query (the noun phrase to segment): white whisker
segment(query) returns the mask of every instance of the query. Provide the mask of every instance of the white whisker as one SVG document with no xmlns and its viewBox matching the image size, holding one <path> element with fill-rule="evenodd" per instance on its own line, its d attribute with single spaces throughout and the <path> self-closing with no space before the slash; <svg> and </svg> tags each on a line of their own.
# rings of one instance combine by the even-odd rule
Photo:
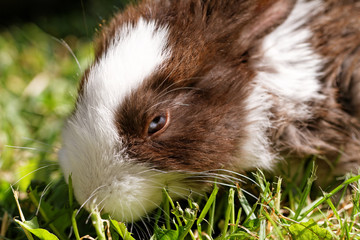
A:
<svg viewBox="0 0 360 240">
<path fill-rule="evenodd" d="M 30 141 L 41 144 L 42 145 L 49 146 L 50 147 L 54 147 L 54 146 L 49 144 L 45 142 L 40 141 L 32 138 L 26 137 L 22 137 L 22 139 Z M 55 149 L 57 149 L 56 147 Z"/>
<path fill-rule="evenodd" d="M 173 92 L 181 90 L 201 90 L 200 88 L 190 87 L 177 87 L 179 88 L 175 88 L 165 92 L 158 96 L 158 98 L 161 98 L 166 95 Z"/>
<path fill-rule="evenodd" d="M 160 206 L 160 205 L 148 199 L 143 199 L 145 200 L 149 202 L 150 202 L 156 206 L 156 208 L 160 209 L 161 212 L 166 216 L 170 218 L 170 217 Z"/>
<path fill-rule="evenodd" d="M 90 211 L 89 214 L 85 222 L 87 225 L 89 221 L 91 217 L 91 215 L 92 213 Z"/>
<path fill-rule="evenodd" d="M 259 199 L 259 197 L 257 197 L 251 193 L 246 190 L 242 188 L 241 187 L 241 191 L 245 193 L 258 201 Z"/>
<path fill-rule="evenodd" d="M 228 187 L 232 188 L 236 188 L 236 185 L 227 184 L 227 183 L 213 181 L 207 180 L 192 180 L 195 182 L 201 182 L 208 183 L 217 184 Z"/>
<path fill-rule="evenodd" d="M 18 146 L 4 145 L 4 147 L 9 148 L 15 149 L 28 150 L 36 151 L 41 152 L 50 152 L 52 151 L 40 149 L 31 147 L 24 147 Z"/>
<path fill-rule="evenodd" d="M 59 39 L 53 36 L 52 35 L 52 39 L 53 39 L 63 45 L 69 52 L 73 57 L 76 62 L 80 72 L 82 72 L 82 69 L 80 64 L 76 56 L 73 51 L 70 47 L 63 39 Z"/>
<path fill-rule="evenodd" d="M 146 110 L 146 113 L 153 109 L 154 108 L 155 108 L 160 105 L 164 104 L 168 102 L 172 102 L 174 100 L 170 99 L 167 99 L 169 100 L 165 100 L 157 103 L 153 105 Z"/>
<path fill-rule="evenodd" d="M 216 169 L 214 170 L 210 170 L 213 171 L 221 171 L 230 173 L 244 178 L 250 181 L 258 186 L 260 185 L 255 181 L 249 177 L 245 175 L 238 173 L 237 172 L 226 169 Z"/>
<path fill-rule="evenodd" d="M 127 209 L 131 210 L 128 212 L 130 212 L 131 220 L 131 226 L 130 231 L 132 232 L 133 231 L 134 221 L 134 217 L 130 207 L 129 206 L 128 202 L 127 205 Z"/>
<path fill-rule="evenodd" d="M 142 203 L 137 199 L 134 199 L 137 201 L 144 211 L 146 215 L 148 221 L 150 221 L 149 215 L 148 215 L 146 210 Z"/>
<path fill-rule="evenodd" d="M 135 223 L 135 224 L 137 228 L 137 230 L 138 228 L 142 236 L 141 240 L 142 239 L 150 239 L 150 238 L 146 238 L 146 234 L 144 230 L 143 229 L 139 224 Z M 147 228 L 146 224 L 143 220 L 142 218 L 140 219 L 144 226 L 146 230 L 146 231 L 149 235 L 151 237 L 151 235 L 148 228 Z M 140 237 L 140 234 L 139 235 Z"/>
<path fill-rule="evenodd" d="M 202 175 L 192 176 L 189 177 L 191 182 L 191 179 L 198 178 L 214 178 L 216 181 L 216 179 L 229 182 L 234 184 L 238 182 L 247 183 L 243 180 L 239 179 L 238 178 L 227 175 L 211 173 L 211 174 Z"/>
<path fill-rule="evenodd" d="M 13 184 L 11 184 L 11 188 L 12 187 L 18 183 L 23 179 L 32 174 L 43 169 L 53 166 L 58 166 L 58 164 L 50 164 L 45 166 L 44 166 L 30 172 L 24 176 L 22 177 L 17 181 Z"/>
<path fill-rule="evenodd" d="M 193 189 L 179 186 L 170 186 L 170 188 L 169 186 L 170 190 L 176 189 L 185 190 L 189 192 L 190 193 L 195 194 L 201 197 L 204 197 L 204 194 L 201 193 L 194 190 Z M 176 195 L 180 196 L 179 194 Z M 170 192 L 173 193 L 173 192 L 174 191 Z"/>
<path fill-rule="evenodd" d="M 104 204 L 100 209 L 99 209 L 99 206 L 107 199 L 111 196 L 108 196 L 110 195 L 106 196 L 102 199 L 104 200 L 102 200 L 98 203 L 96 205 L 95 210 L 96 208 L 97 210 L 98 208 L 99 210 L 100 214 L 105 206 Z"/>
<path fill-rule="evenodd" d="M 82 208 L 84 208 L 84 207 L 94 196 L 101 188 L 106 187 L 106 185 L 100 185 L 102 186 L 97 187 L 90 195 L 86 201 L 83 201 L 85 202 L 81 205 L 76 214 L 76 216 L 78 215 Z"/>
<path fill-rule="evenodd" d="M 48 183 L 42 192 L 40 196 L 39 202 L 37 208 L 35 215 L 37 216 L 40 209 L 40 206 L 43 198 L 48 190 L 49 190 L 53 183 L 53 181 L 52 181 Z"/>
<path fill-rule="evenodd" d="M 175 66 L 171 71 L 164 79 L 155 90 L 155 92 L 167 81 L 172 74 L 185 59 L 185 56 L 183 56 L 179 62 Z M 171 84 L 170 87 L 175 84 L 175 82 Z M 165 92 L 167 88 L 168 89 L 167 87 L 165 90 Z"/>
</svg>

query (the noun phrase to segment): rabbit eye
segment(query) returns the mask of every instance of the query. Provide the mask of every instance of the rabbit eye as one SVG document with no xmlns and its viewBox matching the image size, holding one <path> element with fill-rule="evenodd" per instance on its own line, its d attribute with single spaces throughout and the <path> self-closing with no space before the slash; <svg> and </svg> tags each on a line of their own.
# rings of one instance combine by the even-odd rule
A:
<svg viewBox="0 0 360 240">
<path fill-rule="evenodd" d="M 156 133 L 158 134 L 165 130 L 168 124 L 169 120 L 169 114 L 167 113 L 168 114 L 163 114 L 155 116 L 149 124 L 147 132 L 148 136 L 150 136 Z"/>
</svg>

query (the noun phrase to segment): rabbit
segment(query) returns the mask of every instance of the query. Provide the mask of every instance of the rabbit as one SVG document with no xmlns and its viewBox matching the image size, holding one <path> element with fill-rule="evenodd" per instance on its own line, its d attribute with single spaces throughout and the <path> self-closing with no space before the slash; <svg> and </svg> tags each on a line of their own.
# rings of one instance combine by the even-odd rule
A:
<svg viewBox="0 0 360 240">
<path fill-rule="evenodd" d="M 115 15 L 96 37 L 94 61 L 84 74 L 79 85 L 75 109 L 66 122 L 62 134 L 62 147 L 59 153 L 59 163 L 66 180 L 71 174 L 75 198 L 88 210 L 96 207 L 120 221 L 131 222 L 142 218 L 160 205 L 162 198 L 162 190 L 165 186 L 175 199 L 187 196 L 191 192 L 205 192 L 215 177 L 225 180 L 227 175 L 258 169 L 275 172 L 279 165 L 290 164 L 293 168 L 307 156 L 316 155 L 319 166 L 319 176 L 335 176 L 358 171 L 360 159 L 360 1 L 352 0 L 167 0 L 146 0 Z"/>
</svg>

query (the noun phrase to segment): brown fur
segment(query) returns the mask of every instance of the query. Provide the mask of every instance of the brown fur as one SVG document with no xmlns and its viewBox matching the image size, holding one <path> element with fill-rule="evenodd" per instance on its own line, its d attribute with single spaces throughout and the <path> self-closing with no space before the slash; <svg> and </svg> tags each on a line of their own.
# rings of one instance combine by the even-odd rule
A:
<svg viewBox="0 0 360 240">
<path fill-rule="evenodd" d="M 126 136 L 125 141 L 131 157 L 141 163 L 145 162 L 160 169 L 200 171 L 225 167 L 237 158 L 245 126 L 245 119 L 246 115 L 244 101 L 249 93 L 248 84 L 255 74 L 249 63 L 250 59 L 248 52 L 254 42 L 282 22 L 292 7 L 293 1 L 270 1 L 266 0 L 252 1 L 201 1 L 187 0 L 185 1 L 145 1 L 141 5 L 129 7 L 124 13 L 117 15 L 106 29 L 100 34 L 96 49 L 96 60 L 104 53 L 122 24 L 136 24 L 140 16 L 145 19 L 157 19 L 159 25 L 166 24 L 170 28 L 169 45 L 176 50 L 164 67 L 149 78 L 144 86 L 128 97 L 118 109 L 116 123 L 122 136 Z M 147 123 L 157 113 L 165 112 L 170 109 L 171 115 L 171 124 L 164 133 L 156 137 L 149 137 L 144 134 Z M 266 25 L 263 17 L 259 16 L 259 10 L 267 17 Z M 86 81 L 86 76 L 82 82 Z"/>
<path fill-rule="evenodd" d="M 249 84 L 256 74 L 254 67 L 255 54 L 263 37 L 284 21 L 294 5 L 294 1 L 286 0 L 232 0 L 224 1 L 178 0 L 156 1 L 145 1 L 138 6 L 131 6 L 125 12 L 118 14 L 100 34 L 96 47 L 96 60 L 104 53 L 122 24 L 135 24 L 140 17 L 147 19 L 156 19 L 159 24 L 169 26 L 170 33 L 169 46 L 176 50 L 169 61 L 149 78 L 141 88 L 131 94 L 118 108 L 116 119 L 118 130 L 125 137 L 125 143 L 132 158 L 160 169 L 198 171 L 221 168 L 231 165 L 241 154 L 238 147 L 243 143 L 246 126 L 245 117 L 247 113 L 244 104 L 250 90 Z M 335 160 L 341 154 L 339 166 L 337 173 L 343 173 L 360 164 L 360 126 L 359 122 L 360 108 L 360 20 L 360 2 L 327 0 L 325 8 L 308 23 L 314 33 L 311 43 L 316 51 L 327 60 L 323 70 L 324 74 L 321 80 L 326 100 L 311 103 L 314 117 L 309 121 L 294 119 L 288 119 L 268 133 L 273 143 L 274 148 L 295 159 L 313 154 L 320 154 L 323 159 Z M 164 133 L 155 137 L 149 137 L 143 132 L 153 115 L 171 111 L 170 125 Z M 283 117 L 274 109 L 274 121 Z M 80 86 L 86 84 L 86 76 Z"/>
<path fill-rule="evenodd" d="M 303 157 L 315 153 L 319 159 L 325 159 L 320 168 L 321 175 L 343 174 L 350 171 L 357 172 L 360 162 L 360 126 L 359 122 L 360 98 L 360 1 L 334 1 L 328 0 L 324 2 L 325 8 L 321 11 L 308 23 L 314 33 L 311 42 L 313 47 L 326 61 L 321 79 L 323 85 L 322 92 L 326 97 L 324 101 L 312 103 L 314 117 L 309 122 L 299 122 L 295 121 L 277 130 L 275 136 L 281 136 L 273 139 L 279 149 L 290 153 L 293 158 Z"/>
</svg>

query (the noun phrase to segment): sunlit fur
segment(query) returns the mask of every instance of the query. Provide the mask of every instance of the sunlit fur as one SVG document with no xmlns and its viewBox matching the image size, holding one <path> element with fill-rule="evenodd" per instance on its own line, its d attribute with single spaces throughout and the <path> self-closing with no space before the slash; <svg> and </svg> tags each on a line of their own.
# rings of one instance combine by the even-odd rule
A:
<svg viewBox="0 0 360 240">
<path fill-rule="evenodd" d="M 241 159 L 241 163 L 247 168 L 252 169 L 255 167 L 266 169 L 272 169 L 277 159 L 282 158 L 271 149 L 271 141 L 267 135 L 269 129 L 279 127 L 271 122 L 270 118 L 273 117 L 271 111 L 272 108 L 287 115 L 285 119 L 296 119 L 304 121 L 311 118 L 311 110 L 309 106 L 310 101 L 325 98 L 319 92 L 321 88 L 318 78 L 321 74 L 321 70 L 323 61 L 315 52 L 309 43 L 311 32 L 309 28 L 300 27 L 309 20 L 312 15 L 316 14 L 316 9 L 322 6 L 320 1 L 314 1 L 308 2 L 302 1 L 298 1 L 286 21 L 265 37 L 260 51 L 262 55 L 260 60 L 257 66 L 259 70 L 253 84 L 253 88 L 252 92 L 247 100 L 247 107 L 249 111 L 248 120 L 250 124 L 247 129 L 248 133 L 248 139 L 242 147 L 249 157 Z"/>
<path fill-rule="evenodd" d="M 76 197 L 80 203 L 86 202 L 86 206 L 89 210 L 91 205 L 101 202 L 106 212 L 110 212 L 119 219 L 130 221 L 138 218 L 154 208 L 161 202 L 161 187 L 168 181 L 166 177 L 155 173 L 145 166 L 139 166 L 132 164 L 122 146 L 122 138 L 118 134 L 114 122 L 114 115 L 116 108 L 123 98 L 133 90 L 168 57 L 169 50 L 164 48 L 167 42 L 167 32 L 166 27 L 157 29 L 154 21 L 147 22 L 140 19 L 136 26 L 126 25 L 119 29 L 118 35 L 114 38 L 111 45 L 95 65 L 91 67 L 83 94 L 78 100 L 76 111 L 67 122 L 63 132 L 63 146 L 59 155 L 60 164 L 66 180 L 71 173 Z"/>
<path fill-rule="evenodd" d="M 147 217 L 149 212 L 161 204 L 162 188 L 166 187 L 175 199 L 189 195 L 194 190 L 200 195 L 218 179 L 220 185 L 233 186 L 240 181 L 238 173 L 234 172 L 259 168 L 272 170 L 283 156 L 296 160 L 315 153 L 328 161 L 318 163 L 340 164 L 335 168 L 340 174 L 359 166 L 360 134 L 360 124 L 351 114 L 346 101 L 340 102 L 337 94 L 347 94 L 338 84 L 344 75 L 351 80 L 348 86 L 359 84 L 360 78 L 339 71 L 344 68 L 354 69 L 358 44 L 338 45 L 336 41 L 330 41 L 322 35 L 334 29 L 342 33 L 342 25 L 336 25 L 327 14 L 328 8 L 334 7 L 331 1 L 281 0 L 232 0 L 230 5 L 227 0 L 185 0 L 181 1 L 165 0 L 161 4 L 157 1 L 145 1 L 137 7 L 131 6 L 123 13 L 116 15 L 107 28 L 101 32 L 96 49 L 95 61 L 85 74 L 80 84 L 79 95 L 74 113 L 67 122 L 63 134 L 63 147 L 60 153 L 60 164 L 66 180 L 71 173 L 76 198 L 86 209 L 97 208 L 112 215 L 117 220 L 131 222 Z M 168 112 L 170 121 L 165 130 L 151 136 L 147 135 L 148 124 L 154 117 Z M 326 53 L 337 48 L 349 49 L 353 56 L 343 55 L 339 61 L 335 51 L 327 57 Z M 339 3 L 337 11 L 348 8 L 351 3 Z M 351 33 L 360 35 L 360 31 L 354 29 Z M 343 20 L 345 26 L 351 18 Z M 316 29 L 318 24 L 323 24 L 322 28 Z"/>
</svg>

